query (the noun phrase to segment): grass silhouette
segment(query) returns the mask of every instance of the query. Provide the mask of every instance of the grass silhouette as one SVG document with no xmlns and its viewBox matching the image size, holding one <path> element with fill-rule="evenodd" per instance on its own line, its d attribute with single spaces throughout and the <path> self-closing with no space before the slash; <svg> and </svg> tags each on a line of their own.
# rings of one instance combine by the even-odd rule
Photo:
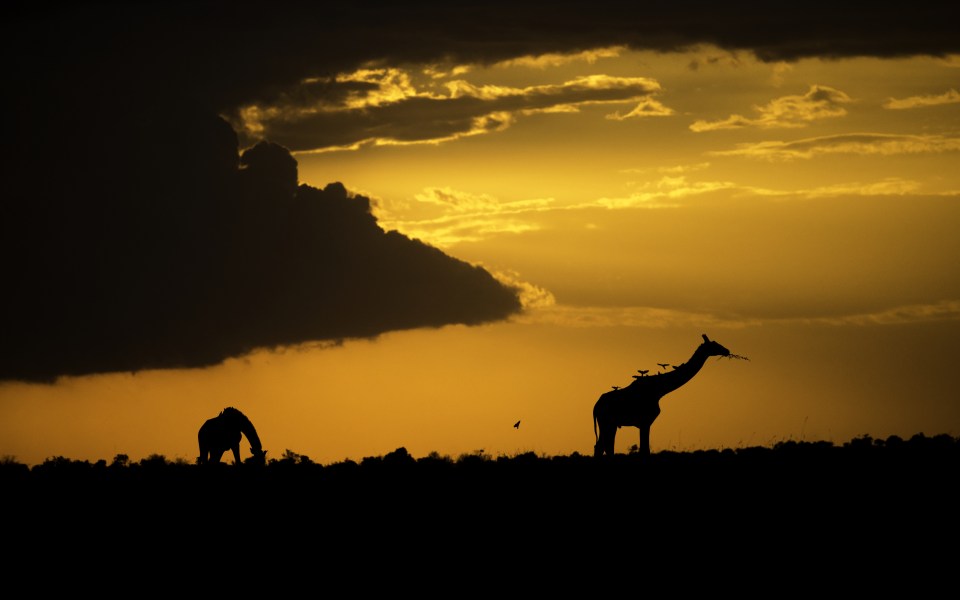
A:
<svg viewBox="0 0 960 600">
<path fill-rule="evenodd" d="M 198 465 L 154 454 L 136 463 L 120 453 L 111 461 L 79 461 L 57 456 L 31 467 L 5 456 L 0 462 L 0 477 L 7 499 L 47 499 L 65 493 L 77 502 L 135 492 L 153 493 L 141 499 L 144 505 L 160 502 L 167 496 L 236 491 L 245 497 L 280 503 L 305 493 L 360 502 L 388 493 L 393 500 L 427 501 L 445 494 L 462 493 L 470 504 L 473 497 L 498 497 L 521 493 L 558 502 L 602 503 L 594 489 L 614 486 L 618 495 L 634 493 L 644 496 L 653 488 L 663 496 L 713 485 L 736 497 L 778 489 L 793 489 L 795 493 L 822 491 L 835 494 L 839 491 L 858 492 L 865 486 L 882 486 L 890 496 L 941 484 L 953 485 L 960 465 L 960 438 L 944 434 L 929 437 L 921 433 L 907 439 L 894 436 L 879 440 L 866 435 L 839 445 L 824 441 L 782 441 L 771 445 L 718 450 L 661 451 L 645 456 L 634 452 L 601 458 L 573 453 L 569 455 L 543 456 L 531 452 L 493 457 L 480 450 L 454 458 L 434 452 L 416 459 L 402 447 L 385 455 L 321 464 L 290 450 L 262 465 L 225 463 Z"/>
<path fill-rule="evenodd" d="M 30 468 L 8 457 L 0 461 L 0 502 L 7 520 L 5 543 L 21 561 L 42 563 L 49 572 L 80 571 L 89 579 L 93 573 L 120 593 L 134 574 L 153 584 L 221 586 L 223 577 L 240 569 L 232 584 L 240 592 L 252 580 L 293 593 L 305 586 L 328 585 L 342 577 L 367 590 L 413 589 L 435 578 L 456 577 L 487 591 L 517 582 L 560 591 L 573 577 L 590 578 L 611 568 L 668 571 L 675 563 L 711 580 L 747 569 L 781 581 L 813 586 L 855 584 L 858 590 L 882 589 L 862 579 L 863 569 L 882 574 L 885 582 L 902 581 L 919 594 L 953 571 L 951 544 L 958 532 L 956 480 L 960 465 L 960 437 L 916 435 L 908 439 L 859 437 L 844 443 L 787 441 L 764 447 L 641 454 L 541 456 L 531 452 L 493 457 L 481 451 L 452 457 L 433 452 L 417 459 L 401 447 L 385 455 L 322 465 L 290 450 L 264 464 L 199 465 L 154 455 L 137 462 L 120 453 L 111 461 L 78 461 L 56 456 Z M 20 574 L 12 563 L 7 573 Z"/>
</svg>

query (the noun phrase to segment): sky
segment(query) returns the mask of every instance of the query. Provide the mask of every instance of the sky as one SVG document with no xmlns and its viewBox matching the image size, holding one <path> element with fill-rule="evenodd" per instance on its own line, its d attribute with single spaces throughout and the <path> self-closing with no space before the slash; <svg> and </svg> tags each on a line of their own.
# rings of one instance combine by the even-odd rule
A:
<svg viewBox="0 0 960 600">
<path fill-rule="evenodd" d="M 3 32 L 8 128 L 4 141 L 0 366 L 0 456 L 35 465 L 51 457 L 110 462 L 116 455 L 195 461 L 199 425 L 231 405 L 252 420 L 270 459 L 291 451 L 321 463 L 380 456 L 403 446 L 414 456 L 593 454 L 592 407 L 601 393 L 686 362 L 706 335 L 746 360 L 711 358 L 691 382 L 664 397 L 650 436 L 652 452 L 768 446 L 788 440 L 845 442 L 860 436 L 960 435 L 960 402 L 953 377 L 960 318 L 960 41 L 953 30 L 959 9 L 920 1 L 909 7 L 841 7 L 790 14 L 731 3 L 720 9 L 682 3 L 559 2 L 550 9 L 524 2 L 446 5 L 427 1 L 356 8 L 304 2 L 218 2 L 13 4 Z M 625 452 L 640 441 L 635 427 L 617 434 L 616 451 Z"/>
</svg>

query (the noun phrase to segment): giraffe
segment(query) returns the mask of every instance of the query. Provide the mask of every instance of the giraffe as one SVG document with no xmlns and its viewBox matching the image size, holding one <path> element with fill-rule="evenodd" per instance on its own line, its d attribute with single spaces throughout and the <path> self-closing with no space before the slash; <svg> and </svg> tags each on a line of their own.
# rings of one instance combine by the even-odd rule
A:
<svg viewBox="0 0 960 600">
<path fill-rule="evenodd" d="M 261 442 L 255 428 L 250 420 L 238 409 L 231 407 L 227 407 L 221 411 L 219 415 L 205 421 L 199 430 L 198 435 L 200 454 L 197 464 L 218 463 L 226 450 L 232 450 L 235 465 L 241 464 L 240 454 L 239 450 L 241 437 L 245 435 L 249 443 L 253 461 L 258 464 L 264 464 L 266 451 L 262 449 Z"/>
<path fill-rule="evenodd" d="M 703 343 L 698 346 L 689 360 L 668 373 L 661 373 L 647 377 L 634 376 L 634 381 L 628 386 L 603 393 L 594 406 L 593 415 L 596 442 L 594 456 L 613 455 L 616 432 L 621 426 L 634 426 L 640 429 L 640 454 L 650 455 L 650 428 L 661 412 L 659 403 L 662 397 L 687 383 L 696 375 L 710 356 L 731 356 L 729 350 L 702 334 Z"/>
</svg>

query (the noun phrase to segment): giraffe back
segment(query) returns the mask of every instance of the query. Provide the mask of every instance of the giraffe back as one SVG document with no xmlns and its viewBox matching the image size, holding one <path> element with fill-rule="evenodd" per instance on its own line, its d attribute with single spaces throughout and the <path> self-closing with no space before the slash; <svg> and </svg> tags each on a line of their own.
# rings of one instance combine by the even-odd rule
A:
<svg viewBox="0 0 960 600">
<path fill-rule="evenodd" d="M 223 453 L 229 450 L 233 451 L 235 457 L 239 457 L 239 445 L 243 436 L 247 437 L 253 457 L 257 462 L 264 462 L 266 452 L 262 450 L 260 439 L 251 421 L 239 410 L 233 407 L 227 407 L 216 416 L 204 422 L 198 433 L 198 441 L 200 452 L 199 463 L 218 462 Z"/>
</svg>

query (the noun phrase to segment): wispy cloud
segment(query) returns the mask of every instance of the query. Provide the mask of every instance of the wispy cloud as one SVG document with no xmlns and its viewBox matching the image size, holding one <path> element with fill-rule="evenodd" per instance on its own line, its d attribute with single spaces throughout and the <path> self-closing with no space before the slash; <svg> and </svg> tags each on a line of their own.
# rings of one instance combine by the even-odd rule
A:
<svg viewBox="0 0 960 600">
<path fill-rule="evenodd" d="M 632 168 L 620 170 L 621 173 L 641 174 L 653 172 L 671 175 L 675 175 L 703 170 L 710 167 L 710 162 L 700 162 L 702 163 L 676 165 L 651 168 Z"/>
<path fill-rule="evenodd" d="M 946 92 L 936 95 L 914 96 L 901 99 L 897 99 L 891 98 L 883 104 L 883 108 L 898 110 L 949 104 L 960 103 L 960 93 L 955 89 L 951 89 Z"/>
<path fill-rule="evenodd" d="M 624 113 L 618 111 L 606 115 L 607 119 L 620 121 L 629 119 L 658 116 L 669 116 L 674 114 L 674 111 L 657 100 L 651 98 L 647 98 L 638 103 L 631 111 Z"/>
<path fill-rule="evenodd" d="M 557 67 L 576 62 L 584 62 L 588 64 L 593 64 L 603 58 L 617 58 L 626 48 L 622 46 L 613 46 L 572 53 L 549 53 L 537 55 L 529 55 L 498 62 L 494 66 L 503 68 L 518 67 L 525 67 L 543 69 Z"/>
<path fill-rule="evenodd" d="M 960 150 L 960 137 L 945 135 L 911 135 L 868 133 L 857 133 L 809 138 L 792 141 L 770 141 L 748 144 L 740 144 L 733 150 L 709 152 L 715 156 L 741 156 L 760 159 L 777 160 L 810 159 L 817 156 L 835 154 L 890 155 L 953 152 Z"/>
<path fill-rule="evenodd" d="M 338 84 L 352 83 L 367 84 L 353 88 L 351 92 L 346 95 L 343 102 L 344 107 L 352 109 L 374 107 L 397 102 L 420 95 L 417 89 L 413 84 L 410 74 L 399 68 L 383 68 L 381 69 L 362 69 L 352 73 L 339 75 L 333 79 Z M 303 109 L 308 112 L 314 108 L 308 106 Z"/>
<path fill-rule="evenodd" d="M 628 195 L 620 197 L 602 197 L 593 202 L 593 205 L 612 209 L 635 208 L 674 208 L 680 206 L 680 200 L 692 196 L 705 194 L 722 190 L 739 188 L 737 184 L 727 181 L 689 181 L 683 174 L 674 176 L 664 176 L 657 180 L 640 184 L 637 189 Z"/>
<path fill-rule="evenodd" d="M 239 110 L 235 125 L 246 137 L 270 139 L 294 151 L 309 152 L 354 149 L 368 145 L 437 144 L 466 137 L 501 131 L 523 116 L 540 113 L 573 113 L 588 105 L 636 104 L 635 108 L 625 114 L 615 113 L 609 118 L 620 119 L 671 114 L 671 110 L 652 98 L 661 91 L 658 81 L 642 77 L 619 77 L 600 74 L 579 77 L 560 83 L 518 87 L 488 84 L 478 85 L 464 79 L 445 79 L 439 71 L 432 71 L 417 81 L 406 70 L 392 69 L 365 69 L 327 79 L 313 79 L 303 82 L 299 90 L 284 95 L 279 101 L 269 105 L 249 105 Z"/>
<path fill-rule="evenodd" d="M 448 248 L 458 243 L 479 241 L 496 235 L 529 233 L 544 228 L 544 215 L 551 212 L 597 209 L 615 210 L 660 209 L 681 209 L 690 199 L 720 193 L 738 196 L 783 200 L 835 197 L 902 196 L 923 193 L 923 184 L 918 181 L 892 177 L 877 181 L 856 181 L 821 187 L 789 189 L 761 188 L 723 180 L 692 180 L 685 174 L 708 168 L 708 163 L 653 169 L 659 176 L 653 180 L 633 183 L 633 191 L 622 196 L 602 197 L 572 204 L 558 204 L 551 198 L 542 198 L 505 201 L 487 194 L 475 194 L 446 187 L 429 188 L 414 197 L 415 203 L 379 201 L 375 209 L 378 221 L 385 229 L 397 231 L 441 248 Z M 958 191 L 939 194 L 958 196 Z"/>
<path fill-rule="evenodd" d="M 793 319 L 813 324 L 865 326 L 874 325 L 895 325 L 902 324 L 960 320 L 960 300 L 947 300 L 936 303 L 926 304 L 905 305 L 875 312 L 844 315 L 833 317 L 823 317 L 808 319 Z"/>
<path fill-rule="evenodd" d="M 831 87 L 813 85 L 805 95 L 793 95 L 777 98 L 765 105 L 754 108 L 758 115 L 753 118 L 735 114 L 721 120 L 715 121 L 698 120 L 689 126 L 691 131 L 700 132 L 750 127 L 769 128 L 794 128 L 805 127 L 809 122 L 820 119 L 844 116 L 846 112 L 842 105 L 853 101 L 846 93 Z"/>
<path fill-rule="evenodd" d="M 823 187 L 794 189 L 776 189 L 742 185 L 732 181 L 692 181 L 683 175 L 667 175 L 653 181 L 637 184 L 637 190 L 622 197 L 604 197 L 591 202 L 588 206 L 598 206 L 611 209 L 646 208 L 651 209 L 678 208 L 684 205 L 681 200 L 722 191 L 729 191 L 741 196 L 747 195 L 779 199 L 854 196 L 885 196 L 904 195 L 921 192 L 921 182 L 899 178 L 887 178 L 883 180 L 870 182 L 850 182 Z M 588 205 L 579 205 L 584 208 Z"/>
<path fill-rule="evenodd" d="M 625 307 L 606 307 L 576 306 L 552 304 L 543 306 L 531 307 L 511 320 L 522 323 L 550 324 L 568 327 L 600 328 L 617 327 L 661 328 L 674 327 L 705 328 L 712 329 L 737 329 L 761 324 L 762 320 L 720 316 L 706 312 L 689 311 L 652 307 L 629 306 Z"/>
<path fill-rule="evenodd" d="M 496 234 L 520 233 L 540 230 L 539 222 L 530 218 L 529 214 L 553 209 L 553 200 L 548 198 L 511 201 L 503 201 L 486 194 L 475 194 L 447 187 L 427 189 L 415 196 L 417 208 L 428 212 L 428 216 L 413 219 L 401 216 L 400 212 L 408 212 L 409 206 L 394 208 L 382 202 L 377 209 L 378 221 L 387 229 L 392 229 L 439 247 L 448 247 L 458 243 L 482 240 Z"/>
<path fill-rule="evenodd" d="M 880 181 L 860 183 L 861 182 L 853 182 L 815 188 L 800 191 L 798 195 L 809 198 L 824 197 L 855 196 L 893 196 L 919 193 L 923 184 L 917 181 L 898 178 L 888 178 Z"/>
<path fill-rule="evenodd" d="M 486 194 L 475 194 L 446 187 L 429 188 L 416 195 L 414 205 L 380 201 L 375 210 L 379 223 L 386 229 L 393 229 L 436 246 L 445 248 L 463 242 L 479 241 L 494 235 L 523 233 L 540 230 L 542 221 L 537 215 L 549 212 L 602 208 L 611 210 L 632 209 L 663 209 L 680 207 L 682 199 L 722 190 L 745 189 L 732 182 L 720 181 L 690 181 L 678 171 L 676 175 L 662 175 L 654 181 L 639 183 L 632 192 L 621 197 L 603 197 L 578 203 L 559 205 L 551 198 L 542 198 L 505 201 Z M 428 215 L 412 218 L 403 215 L 424 213 Z"/>
<path fill-rule="evenodd" d="M 960 320 L 960 300 L 947 300 L 936 303 L 898 306 L 879 311 L 823 317 L 805 317 L 769 318 L 744 315 L 728 315 L 706 311 L 692 311 L 640 306 L 613 307 L 573 306 L 554 303 L 528 306 L 526 310 L 511 320 L 522 323 L 543 323 L 569 327 L 588 327 L 595 328 L 618 327 L 659 328 L 680 327 L 718 329 L 739 329 L 769 325 L 816 325 L 856 327 L 898 325 Z"/>
<path fill-rule="evenodd" d="M 495 278 L 507 287 L 517 290 L 521 304 L 525 310 L 538 310 L 549 309 L 556 306 L 556 300 L 553 294 L 546 289 L 529 282 L 524 279 L 517 273 L 513 271 L 498 271 L 490 270 Z"/>
<path fill-rule="evenodd" d="M 578 77 L 560 84 L 550 84 L 530 86 L 519 88 L 507 86 L 486 85 L 478 86 L 463 80 L 457 80 L 447 83 L 446 87 L 449 91 L 448 98 L 453 99 L 469 97 L 492 102 L 503 102 L 503 109 L 526 111 L 550 110 L 557 106 L 568 106 L 575 107 L 594 104 L 617 103 L 640 100 L 661 90 L 659 83 L 652 79 L 643 77 L 620 77 L 599 74 Z"/>
</svg>

